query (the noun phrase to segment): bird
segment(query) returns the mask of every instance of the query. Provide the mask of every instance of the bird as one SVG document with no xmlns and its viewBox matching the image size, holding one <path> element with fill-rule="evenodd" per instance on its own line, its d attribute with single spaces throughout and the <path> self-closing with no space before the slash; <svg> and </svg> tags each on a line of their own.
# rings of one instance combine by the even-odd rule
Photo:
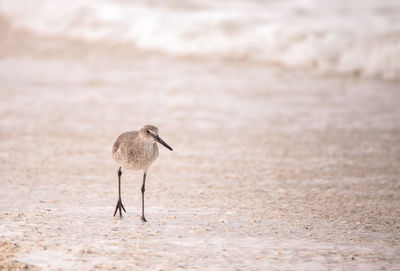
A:
<svg viewBox="0 0 400 271">
<path fill-rule="evenodd" d="M 144 198 L 146 175 L 149 168 L 157 158 L 159 153 L 157 143 L 159 143 L 171 151 L 174 151 L 168 144 L 159 137 L 157 127 L 153 125 L 145 125 L 138 131 L 133 131 L 122 133 L 116 140 L 112 149 L 112 155 L 114 159 L 120 166 L 117 172 L 118 176 L 118 199 L 114 213 L 114 217 L 118 211 L 121 218 L 122 218 L 122 208 L 126 214 L 126 212 L 121 199 L 121 178 L 122 172 L 121 168 L 136 170 L 143 170 L 143 181 L 141 189 L 142 199 L 142 214 L 141 218 L 143 222 L 147 222 L 144 213 Z"/>
</svg>

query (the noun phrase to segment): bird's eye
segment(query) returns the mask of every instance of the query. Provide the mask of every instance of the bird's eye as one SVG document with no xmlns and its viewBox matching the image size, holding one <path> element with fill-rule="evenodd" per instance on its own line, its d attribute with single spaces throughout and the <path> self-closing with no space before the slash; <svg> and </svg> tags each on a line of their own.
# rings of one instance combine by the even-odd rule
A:
<svg viewBox="0 0 400 271">
<path fill-rule="evenodd" d="M 150 131 L 148 130 L 145 131 L 147 132 L 145 133 L 150 134 Z"/>
</svg>

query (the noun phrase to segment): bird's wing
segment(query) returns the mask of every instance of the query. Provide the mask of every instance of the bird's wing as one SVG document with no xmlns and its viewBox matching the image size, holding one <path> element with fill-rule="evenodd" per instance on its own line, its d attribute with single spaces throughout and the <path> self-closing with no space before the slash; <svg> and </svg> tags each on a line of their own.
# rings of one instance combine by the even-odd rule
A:
<svg viewBox="0 0 400 271">
<path fill-rule="evenodd" d="M 132 145 L 134 141 L 138 134 L 137 130 L 132 132 L 127 132 L 120 135 L 115 142 L 112 149 L 112 155 L 114 155 L 122 145 L 128 145 L 126 146 Z"/>
</svg>

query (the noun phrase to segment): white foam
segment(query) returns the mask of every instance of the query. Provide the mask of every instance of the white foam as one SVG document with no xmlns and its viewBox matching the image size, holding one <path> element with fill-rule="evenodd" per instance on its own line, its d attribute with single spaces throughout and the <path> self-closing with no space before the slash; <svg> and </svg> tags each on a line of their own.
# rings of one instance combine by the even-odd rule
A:
<svg viewBox="0 0 400 271">
<path fill-rule="evenodd" d="M 215 57 L 253 61 L 298 69 L 308 68 L 324 72 L 379 77 L 385 79 L 400 79 L 400 1 L 388 0 L 377 1 L 367 0 L 339 1 L 317 0 L 287 1 L 244 1 L 240 2 L 232 0 L 218 1 L 186 1 L 184 7 L 180 1 L 169 1 L 135 2 L 103 0 L 99 1 L 82 1 L 40 0 L 36 1 L 22 0 L 3 0 L 0 4 L 0 13 L 8 19 L 13 27 L 26 29 L 40 35 L 50 35 L 75 38 L 90 41 L 106 41 L 118 43 L 130 43 L 140 50 L 151 51 L 177 56 Z"/>
</svg>

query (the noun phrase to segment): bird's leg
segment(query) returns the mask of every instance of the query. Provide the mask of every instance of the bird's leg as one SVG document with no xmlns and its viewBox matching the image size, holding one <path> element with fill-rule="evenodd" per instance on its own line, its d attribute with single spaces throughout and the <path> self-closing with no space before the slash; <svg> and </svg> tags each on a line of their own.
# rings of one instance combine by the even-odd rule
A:
<svg viewBox="0 0 400 271">
<path fill-rule="evenodd" d="M 118 171 L 118 178 L 119 186 L 118 184 L 119 196 L 118 201 L 115 209 L 114 216 L 116 215 L 117 211 L 118 209 L 119 211 L 120 217 L 122 217 L 122 209 L 123 209 L 125 213 L 126 211 L 122 203 L 121 198 L 121 174 L 122 176 L 121 166 Z"/>
<path fill-rule="evenodd" d="M 141 188 L 142 198 L 142 219 L 144 222 L 148 222 L 147 221 L 144 215 L 144 198 L 145 186 L 146 176 L 146 172 L 144 172 L 143 179 L 143 183 Z"/>
</svg>

